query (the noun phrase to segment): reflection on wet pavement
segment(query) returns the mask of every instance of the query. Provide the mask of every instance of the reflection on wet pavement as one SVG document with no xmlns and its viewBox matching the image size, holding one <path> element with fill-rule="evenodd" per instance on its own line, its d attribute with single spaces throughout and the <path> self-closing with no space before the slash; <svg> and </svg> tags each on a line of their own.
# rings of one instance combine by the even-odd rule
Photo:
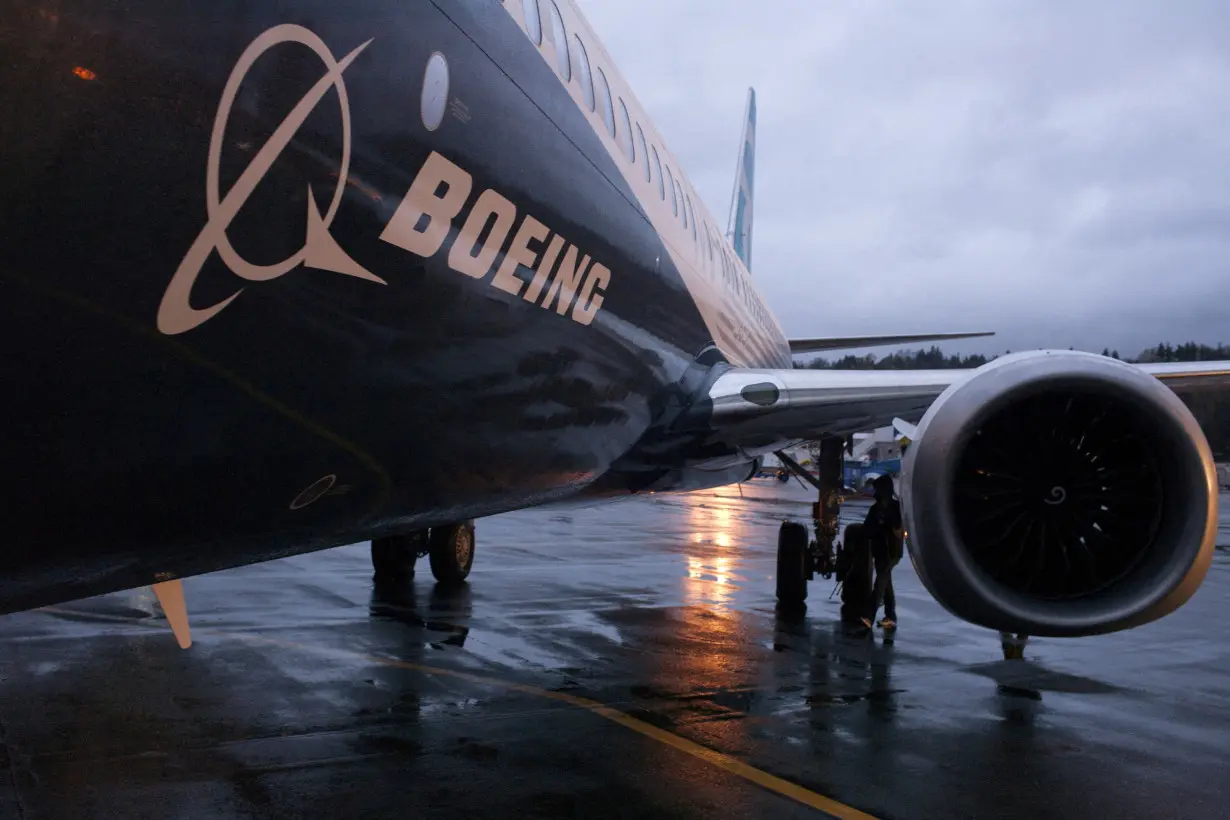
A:
<svg viewBox="0 0 1230 820">
<path fill-rule="evenodd" d="M 313 816 L 653 817 L 818 816 L 808 804 L 780 793 L 793 784 L 881 817 L 1223 816 L 1230 789 L 1224 740 L 1230 727 L 1230 652 L 1205 627 L 1230 605 L 1229 556 L 1220 551 L 1204 589 L 1173 617 L 1128 633 L 1070 641 L 1032 640 L 1023 661 L 1004 661 L 999 635 L 955 621 L 929 598 L 905 561 L 895 574 L 901 628 L 893 636 L 849 632 L 840 625 L 832 581 L 813 581 L 805 616 L 780 618 L 773 601 L 776 530 L 782 518 L 807 519 L 811 495 L 797 485 L 758 480 L 736 488 L 575 509 L 528 511 L 480 521 L 476 567 L 468 585 L 449 592 L 433 585 L 425 560 L 408 584 L 373 587 L 365 544 L 187 580 L 196 645 L 180 652 L 145 589 L 0 619 L 0 737 L 11 782 L 0 790 L 0 817 L 290 817 Z M 847 522 L 861 519 L 866 504 L 854 501 L 843 510 Z M 729 765 L 704 758 L 705 749 L 720 752 Z"/>
</svg>

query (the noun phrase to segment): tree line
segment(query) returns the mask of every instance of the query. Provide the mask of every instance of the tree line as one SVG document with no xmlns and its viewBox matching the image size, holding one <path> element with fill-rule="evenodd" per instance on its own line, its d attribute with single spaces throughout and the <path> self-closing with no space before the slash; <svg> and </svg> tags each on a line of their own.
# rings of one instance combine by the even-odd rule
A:
<svg viewBox="0 0 1230 820">
<path fill-rule="evenodd" d="M 794 368 L 848 370 L 861 369 L 894 370 L 943 369 L 977 368 L 1001 355 L 970 354 L 963 356 L 955 354 L 945 356 L 938 346 L 932 345 L 929 349 L 901 350 L 881 357 L 871 354 L 860 356 L 848 355 L 832 360 L 819 357 L 807 362 L 795 361 Z M 1118 350 L 1103 349 L 1100 354 L 1131 363 L 1182 362 L 1206 361 L 1230 359 L 1230 347 L 1220 344 L 1213 346 L 1192 342 L 1176 345 L 1164 343 L 1144 349 L 1134 358 L 1122 358 Z"/>
<path fill-rule="evenodd" d="M 910 370 L 978 368 L 1002 354 L 944 355 L 937 345 L 926 349 L 902 350 L 880 357 L 870 354 L 862 356 L 847 355 L 831 360 L 820 357 L 807 362 L 795 362 L 795 368 L 835 370 Z M 1216 459 L 1223 460 L 1230 458 L 1230 391 L 1207 388 L 1196 388 L 1183 390 L 1179 395 L 1202 426 Z M 1187 362 L 1219 360 L 1230 360 L 1230 347 L 1220 344 L 1213 346 L 1192 342 L 1175 345 L 1164 342 L 1143 350 L 1134 358 L 1121 357 L 1118 350 L 1102 349 L 1101 354 L 1132 363 Z"/>
</svg>

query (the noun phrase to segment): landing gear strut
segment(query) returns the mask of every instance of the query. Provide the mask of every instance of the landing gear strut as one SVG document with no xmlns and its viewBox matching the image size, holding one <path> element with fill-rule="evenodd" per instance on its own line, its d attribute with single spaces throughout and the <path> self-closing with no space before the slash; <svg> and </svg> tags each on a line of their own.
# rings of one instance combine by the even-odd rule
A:
<svg viewBox="0 0 1230 820">
<path fill-rule="evenodd" d="M 433 576 L 440 584 L 449 585 L 462 583 L 467 577 L 473 565 L 475 546 L 475 527 L 472 520 L 453 524 L 415 531 L 407 534 L 374 538 L 371 543 L 371 556 L 376 579 L 380 581 L 406 580 L 414 577 L 416 560 L 428 555 Z"/>
<path fill-rule="evenodd" d="M 809 544 L 805 526 L 796 522 L 783 522 L 779 532 L 777 579 L 777 597 L 782 608 L 789 610 L 805 609 L 806 582 L 818 574 L 827 579 L 833 576 L 836 569 L 836 542 L 839 531 L 840 495 L 843 476 L 843 451 L 849 447 L 847 441 L 837 437 L 825 436 L 820 441 L 817 479 L 781 451 L 776 454 L 785 465 L 817 489 L 820 498 L 813 505 L 813 521 L 816 539 Z"/>
</svg>

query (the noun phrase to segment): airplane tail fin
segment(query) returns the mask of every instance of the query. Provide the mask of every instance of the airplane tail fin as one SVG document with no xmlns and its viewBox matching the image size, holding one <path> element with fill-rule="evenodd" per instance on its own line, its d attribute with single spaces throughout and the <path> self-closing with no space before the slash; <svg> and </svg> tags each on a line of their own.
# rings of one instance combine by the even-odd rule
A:
<svg viewBox="0 0 1230 820">
<path fill-rule="evenodd" d="M 756 119 L 756 104 L 754 88 L 749 88 L 742 139 L 736 172 L 727 232 L 735 252 L 750 273 L 751 269 L 755 143 Z"/>
</svg>

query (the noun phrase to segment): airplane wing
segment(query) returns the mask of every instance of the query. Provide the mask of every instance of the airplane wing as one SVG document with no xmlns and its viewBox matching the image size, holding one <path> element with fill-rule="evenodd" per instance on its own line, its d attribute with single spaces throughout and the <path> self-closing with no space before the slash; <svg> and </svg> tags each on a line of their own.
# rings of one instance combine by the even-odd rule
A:
<svg viewBox="0 0 1230 820">
<path fill-rule="evenodd" d="M 798 339 L 788 340 L 792 354 L 860 348 L 930 341 L 948 341 L 958 339 L 992 336 L 995 332 L 958 332 L 954 333 L 941 333 L 885 336 L 833 337 Z"/>
<path fill-rule="evenodd" d="M 928 370 L 911 371 L 778 369 L 732 368 L 719 376 L 708 391 L 712 407 L 710 443 L 731 445 L 748 454 L 756 454 L 825 435 L 845 435 L 891 424 L 897 419 L 917 424 L 937 397 L 952 385 L 967 379 L 977 371 L 970 369 Z M 1151 375 L 1176 390 L 1203 387 L 1230 387 L 1230 361 L 1128 365 Z M 1053 355 L 1086 356 L 1057 350 Z"/>
<path fill-rule="evenodd" d="M 953 615 L 984 627 L 1040 636 L 1067 637 L 1115 632 L 1155 620 L 1182 606 L 1202 583 L 1211 563 L 1218 533 L 1217 473 L 1199 421 L 1176 393 L 1209 388 L 1230 389 L 1230 361 L 1135 365 L 1088 353 L 1052 350 L 1004 355 L 976 369 L 927 371 L 732 369 L 719 373 L 708 391 L 707 425 L 699 429 L 694 468 L 704 471 L 731 470 L 767 453 L 830 434 L 842 436 L 903 421 L 918 424 L 910 451 L 910 472 L 899 484 L 911 563 L 927 590 Z M 1041 512 L 1037 503 L 1060 506 L 1073 499 L 1062 512 Z M 974 466 L 959 472 L 967 457 Z"/>
</svg>

